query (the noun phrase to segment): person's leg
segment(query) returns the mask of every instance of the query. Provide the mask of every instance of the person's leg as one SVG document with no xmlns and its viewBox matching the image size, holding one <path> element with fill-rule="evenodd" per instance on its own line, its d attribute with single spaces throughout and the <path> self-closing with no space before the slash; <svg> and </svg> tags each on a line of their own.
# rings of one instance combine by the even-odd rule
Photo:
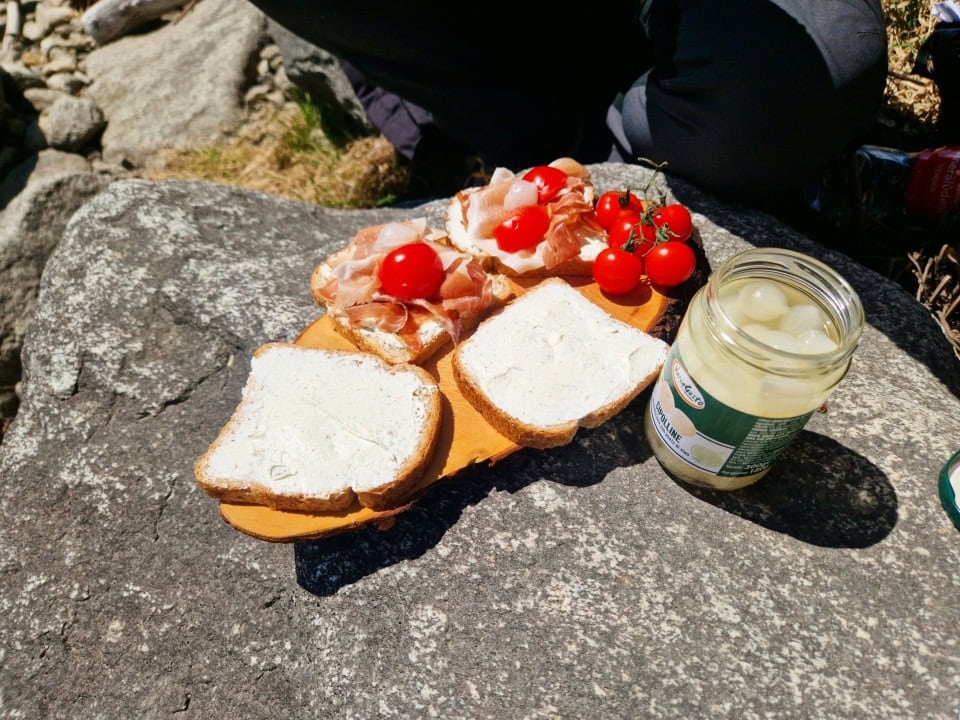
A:
<svg viewBox="0 0 960 720">
<path fill-rule="evenodd" d="M 645 0 L 639 14 L 655 50 L 655 63 L 609 111 L 607 123 L 618 140 L 612 159 L 666 161 L 668 170 L 719 193 L 755 199 L 798 188 L 817 175 L 831 158 L 865 131 L 879 106 L 886 75 L 886 38 L 882 11 L 877 0 Z"/>
<path fill-rule="evenodd" d="M 617 92 L 626 88 L 641 72 L 636 45 L 643 40 L 633 17 L 634 0 L 617 0 L 575 15 L 551 6 L 548 12 L 529 12 L 512 0 L 491 0 L 481 8 L 459 4 L 443 6 L 420 1 L 359 3 L 330 0 L 320 3 L 291 0 L 253 0 L 268 16 L 309 42 L 328 51 L 352 68 L 351 80 L 372 121 L 406 157 L 416 160 L 424 137 L 449 139 L 456 146 L 471 148 L 491 171 L 497 164 L 517 169 L 570 154 L 585 162 L 607 159 L 612 138 L 605 126 L 606 107 Z"/>
</svg>

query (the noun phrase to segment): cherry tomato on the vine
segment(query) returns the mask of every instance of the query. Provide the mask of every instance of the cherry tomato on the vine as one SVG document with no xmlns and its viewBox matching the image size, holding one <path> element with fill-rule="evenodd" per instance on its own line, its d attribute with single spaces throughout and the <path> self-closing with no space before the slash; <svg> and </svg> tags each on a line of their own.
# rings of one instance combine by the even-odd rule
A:
<svg viewBox="0 0 960 720">
<path fill-rule="evenodd" d="M 604 229 L 608 229 L 623 211 L 628 211 L 640 215 L 644 209 L 644 202 L 630 191 L 608 191 L 601 194 L 595 206 L 595 210 L 599 223 Z"/>
<path fill-rule="evenodd" d="M 532 168 L 523 175 L 522 179 L 533 183 L 538 187 L 538 203 L 545 203 L 551 200 L 566 186 L 567 174 L 558 168 L 546 165 L 540 165 Z"/>
<path fill-rule="evenodd" d="M 693 275 L 696 265 L 696 258 L 693 250 L 687 243 L 671 240 L 657 245 L 644 256 L 644 268 L 649 279 L 654 285 L 669 286 L 675 286 L 684 282 Z"/>
<path fill-rule="evenodd" d="M 444 279 L 445 275 L 442 262 L 437 252 L 427 244 L 422 242 L 415 242 L 403 245 L 392 250 L 385 257 L 379 270 L 381 289 L 384 293 L 402 299 L 430 298 L 437 293 Z"/>
<path fill-rule="evenodd" d="M 608 243 L 610 247 L 622 248 L 641 256 L 645 254 L 653 245 L 653 239 L 655 235 L 655 227 L 642 224 L 642 216 L 631 211 L 624 211 L 607 230 L 608 236 Z M 630 247 L 624 248 L 625 245 L 632 241 Z"/>
<path fill-rule="evenodd" d="M 624 211 L 607 227 L 608 241 L 608 246 L 620 248 L 629 239 L 632 232 L 636 229 L 635 239 L 642 240 L 642 235 L 640 235 L 640 228 L 641 216 L 637 213 L 630 211 Z"/>
<path fill-rule="evenodd" d="M 692 232 L 692 219 L 690 211 L 683 205 L 678 203 L 674 203 L 660 207 L 653 211 L 651 218 L 655 226 L 660 227 L 667 226 L 670 240 L 684 242 L 688 240 Z"/>
<path fill-rule="evenodd" d="M 499 249 L 506 252 L 515 252 L 536 246 L 543 238 L 549 226 L 549 213 L 545 207 L 539 205 L 523 206 L 515 210 L 499 225 L 495 228 L 493 233 Z"/>
<path fill-rule="evenodd" d="M 599 253 L 594 261 L 592 269 L 593 278 L 604 292 L 615 295 L 627 293 L 638 285 L 643 273 L 643 262 L 638 255 L 616 247 L 609 247 Z"/>
</svg>

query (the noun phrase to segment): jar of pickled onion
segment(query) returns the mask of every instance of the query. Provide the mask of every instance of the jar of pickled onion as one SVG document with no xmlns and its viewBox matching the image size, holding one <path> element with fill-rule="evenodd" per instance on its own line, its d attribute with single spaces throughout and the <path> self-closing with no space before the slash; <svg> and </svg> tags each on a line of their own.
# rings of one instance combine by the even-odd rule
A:
<svg viewBox="0 0 960 720">
<path fill-rule="evenodd" d="M 864 312 L 858 295 L 843 277 L 821 261 L 788 249 L 758 248 L 739 253 L 719 265 L 691 301 L 651 395 L 645 417 L 645 433 L 657 459 L 670 474 L 683 481 L 715 489 L 730 490 L 747 486 L 764 476 L 846 374 L 863 329 Z"/>
</svg>

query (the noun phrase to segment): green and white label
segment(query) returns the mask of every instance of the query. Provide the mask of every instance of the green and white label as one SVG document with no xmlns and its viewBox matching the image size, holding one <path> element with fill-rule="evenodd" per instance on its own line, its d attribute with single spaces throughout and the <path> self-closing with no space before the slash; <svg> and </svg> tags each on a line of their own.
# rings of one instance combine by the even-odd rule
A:
<svg viewBox="0 0 960 720">
<path fill-rule="evenodd" d="M 687 371 L 675 344 L 665 362 L 659 379 L 653 390 L 649 408 L 651 424 L 664 444 L 679 458 L 693 467 L 720 477 L 742 477 L 751 476 L 768 469 L 802 429 L 813 413 L 786 418 L 769 418 L 743 413 L 721 402 L 699 387 Z"/>
</svg>

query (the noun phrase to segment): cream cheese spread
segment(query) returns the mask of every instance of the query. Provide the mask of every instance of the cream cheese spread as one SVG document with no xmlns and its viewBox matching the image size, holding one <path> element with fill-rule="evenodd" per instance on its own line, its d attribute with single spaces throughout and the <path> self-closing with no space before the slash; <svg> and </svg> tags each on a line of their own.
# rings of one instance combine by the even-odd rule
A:
<svg viewBox="0 0 960 720">
<path fill-rule="evenodd" d="M 473 336 L 461 345 L 459 361 L 492 402 L 505 412 L 526 424 L 545 427 L 578 421 L 633 392 L 640 382 L 658 370 L 670 348 L 666 343 L 613 317 L 565 282 L 557 281 L 538 286 L 516 300 L 499 315 L 483 323 Z"/>
<path fill-rule="evenodd" d="M 428 414 L 428 395 L 440 391 L 412 372 L 390 371 L 374 357 L 358 353 L 335 353 L 288 346 L 272 348 L 254 357 L 238 414 L 206 463 L 205 471 L 210 478 L 232 478 L 243 484 L 263 484 L 279 494 L 321 496 L 349 487 L 358 490 L 374 488 L 395 480 L 398 470 L 417 453 Z"/>
</svg>

